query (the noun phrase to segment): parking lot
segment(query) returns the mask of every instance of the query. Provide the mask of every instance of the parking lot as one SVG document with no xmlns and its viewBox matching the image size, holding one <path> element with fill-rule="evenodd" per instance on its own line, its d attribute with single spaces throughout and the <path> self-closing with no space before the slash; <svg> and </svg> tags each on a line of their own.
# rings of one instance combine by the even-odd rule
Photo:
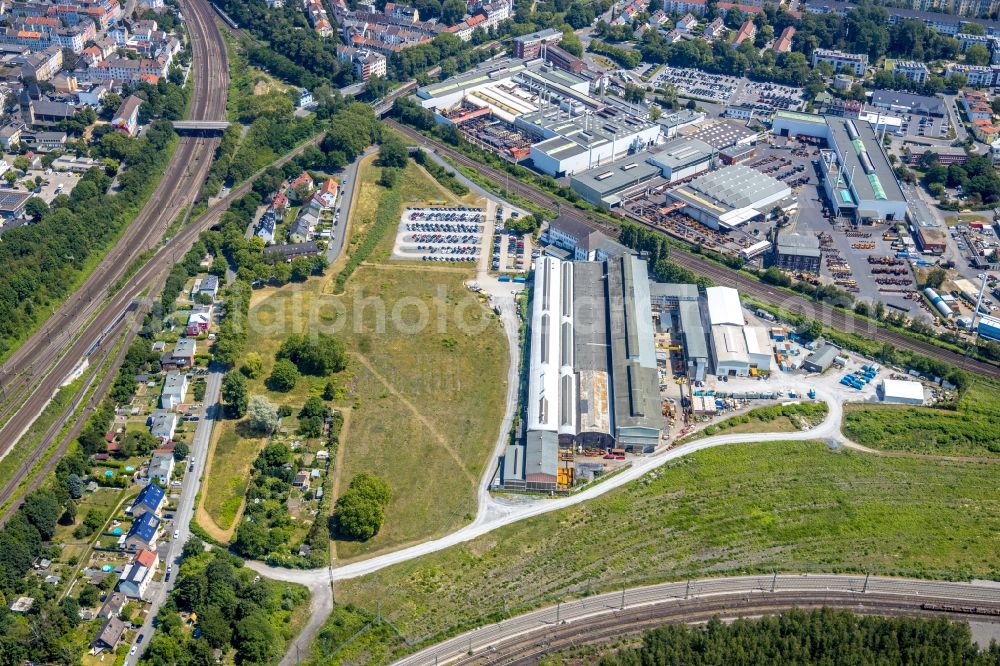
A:
<svg viewBox="0 0 1000 666">
<path fill-rule="evenodd" d="M 744 78 L 718 74 L 712 74 L 696 69 L 665 66 L 651 82 L 657 87 L 668 83 L 674 86 L 679 95 L 698 98 L 734 106 L 749 107 L 761 112 L 770 112 L 778 109 L 791 110 L 798 110 L 802 108 L 804 101 L 802 89 L 778 84 L 754 82 Z"/>
<path fill-rule="evenodd" d="M 431 261 L 457 263 L 478 261 L 483 241 L 485 214 L 482 208 L 451 207 L 406 208 L 401 216 L 393 251 L 393 259 Z"/>
<path fill-rule="evenodd" d="M 803 89 L 772 83 L 761 83 L 742 79 L 729 101 L 732 105 L 752 108 L 759 111 L 790 110 L 800 110 L 804 104 Z"/>
<path fill-rule="evenodd" d="M 492 243 L 492 253 L 490 261 L 491 270 L 498 272 L 524 272 L 530 265 L 530 258 L 534 249 L 530 238 L 520 234 L 512 232 L 505 228 L 505 221 L 512 218 L 516 219 L 525 213 L 498 206 L 496 213 L 495 228 Z"/>
<path fill-rule="evenodd" d="M 672 84 L 680 95 L 697 97 L 722 102 L 727 102 L 732 98 L 740 84 L 741 79 L 732 76 L 712 74 L 695 69 L 664 66 L 652 81 L 655 86 L 660 86 L 667 83 Z"/>
</svg>

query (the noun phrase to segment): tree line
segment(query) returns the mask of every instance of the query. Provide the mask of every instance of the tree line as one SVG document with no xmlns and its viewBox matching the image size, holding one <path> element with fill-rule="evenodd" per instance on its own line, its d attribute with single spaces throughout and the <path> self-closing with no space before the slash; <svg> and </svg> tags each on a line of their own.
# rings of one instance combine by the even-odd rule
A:
<svg viewBox="0 0 1000 666">
<path fill-rule="evenodd" d="M 937 619 L 860 615 L 847 611 L 823 608 L 807 612 L 797 609 L 775 616 L 752 620 L 743 618 L 725 624 L 716 616 L 703 626 L 669 625 L 646 632 L 641 647 L 604 656 L 600 662 L 601 666 L 664 666 L 683 663 L 687 666 L 780 664 L 787 666 L 829 664 L 964 664 L 971 666 L 991 666 L 1000 664 L 1000 646 L 993 642 L 987 650 L 980 650 L 973 641 L 969 624 Z"/>
</svg>

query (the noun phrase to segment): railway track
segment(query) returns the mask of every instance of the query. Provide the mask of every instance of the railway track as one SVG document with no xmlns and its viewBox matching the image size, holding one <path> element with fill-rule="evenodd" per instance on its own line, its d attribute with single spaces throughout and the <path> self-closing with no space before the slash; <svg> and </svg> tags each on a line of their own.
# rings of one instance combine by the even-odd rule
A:
<svg viewBox="0 0 1000 666">
<path fill-rule="evenodd" d="M 797 314 L 819 320 L 829 327 L 842 331 L 858 333 L 870 339 L 936 359 L 970 372 L 1000 380 L 1000 367 L 905 336 L 889 329 L 878 327 L 869 321 L 839 310 L 775 288 L 755 280 L 733 269 L 721 266 L 691 252 L 671 247 L 670 260 L 721 285 L 736 285 L 744 293 Z M 410 128 L 390 119 L 385 122 L 417 143 L 431 146 L 440 154 L 446 155 L 457 164 L 474 169 L 495 183 L 503 183 L 512 193 L 562 216 L 599 227 L 614 238 L 619 234 L 612 224 L 565 204 L 555 201 L 551 195 L 533 186 L 511 178 L 507 173 L 483 164 L 440 142 L 431 139 Z M 637 217 L 629 217 L 632 221 L 662 233 L 659 227 Z"/>
<path fill-rule="evenodd" d="M 116 294 L 110 288 L 122 279 L 133 258 L 156 246 L 167 228 L 195 198 L 208 172 L 219 139 L 199 137 L 182 137 L 159 184 L 137 218 L 126 230 L 117 244 L 85 281 L 28 342 L 16 351 L 0 371 L 4 402 L 0 409 L 0 457 L 7 454 L 31 425 L 79 361 L 93 351 L 95 342 L 111 333 L 112 337 L 122 332 L 111 328 L 143 292 L 156 286 L 209 222 L 201 217 L 198 225 L 189 225 L 134 274 Z M 195 66 L 193 92 L 188 120 L 209 120 L 224 117 L 228 90 L 228 67 L 224 43 L 205 0 L 183 0 L 190 32 Z M 24 477 L 46 451 L 56 433 L 47 433 L 25 458 L 25 463 L 0 489 L 0 498 L 6 503 L 25 481 Z M 217 206 L 211 220 L 217 220 L 220 213 Z M 120 361 L 110 370 L 112 376 Z M 67 418 L 74 410 L 63 413 Z"/>
<path fill-rule="evenodd" d="M 0 491 L 0 507 L 5 507 L 0 515 L 0 525 L 5 524 L 16 509 L 18 505 L 9 501 L 18 493 L 27 494 L 39 488 L 46 477 L 55 467 L 68 449 L 70 444 L 81 432 L 88 418 L 96 409 L 103 395 L 107 393 L 117 374 L 116 369 L 123 361 L 138 329 L 138 324 L 131 317 L 124 318 L 116 327 L 121 326 L 128 328 L 124 338 L 108 371 L 96 388 L 86 406 L 74 421 L 69 430 L 64 433 L 57 446 L 37 469 L 32 469 L 38 462 L 40 455 L 31 456 L 22 462 L 13 478 L 21 481 L 17 484 L 7 483 Z M 80 406 L 88 389 L 110 353 L 110 347 L 105 347 L 104 351 L 96 355 L 92 371 L 77 397 L 45 433 L 42 438 L 39 447 L 43 453 Z M 40 453 L 36 448 L 36 454 Z"/>
<path fill-rule="evenodd" d="M 835 593 L 810 594 L 795 593 L 763 596 L 739 595 L 623 610 L 613 614 L 543 627 L 529 634 L 504 641 L 473 654 L 455 659 L 452 663 L 465 666 L 507 666 L 535 664 L 545 655 L 563 649 L 585 645 L 598 645 L 628 637 L 637 637 L 645 631 L 665 624 L 676 623 L 692 624 L 706 622 L 714 616 L 730 618 L 772 615 L 795 608 L 810 609 L 825 607 L 845 608 L 861 614 L 891 616 L 945 617 L 968 619 L 968 614 L 948 609 L 948 604 L 928 604 L 916 599 L 887 595 L 867 595 L 861 598 L 857 594 Z M 985 616 L 996 621 L 991 612 Z"/>
<path fill-rule="evenodd" d="M 466 664 L 511 664 L 534 663 L 541 655 L 563 647 L 619 637 L 665 623 L 700 623 L 715 615 L 726 617 L 745 617 L 772 614 L 794 607 L 839 606 L 870 614 L 893 615 L 931 615 L 1000 623 L 1000 591 L 991 583 L 960 583 L 864 575 L 808 574 L 770 574 L 678 581 L 588 596 L 519 615 L 460 634 L 396 661 L 394 666 L 427 666 L 447 663 Z"/>
<path fill-rule="evenodd" d="M 31 405 L 27 402 L 73 340 L 73 332 L 83 328 L 105 305 L 109 289 L 126 273 L 133 258 L 155 246 L 172 223 L 194 199 L 211 165 L 211 159 L 219 142 L 218 138 L 182 137 L 157 187 L 137 217 L 126 229 L 116 244 L 74 294 L 70 296 L 27 342 L 17 349 L 0 368 L 0 385 L 3 401 L 0 408 L 0 458 L 7 453 L 33 419 L 30 414 L 18 418 L 10 416 L 17 410 L 32 412 Z M 185 7 L 192 36 L 194 86 L 187 118 L 191 120 L 213 120 L 225 116 L 228 87 L 228 67 L 224 43 L 205 0 L 186 0 Z"/>
</svg>

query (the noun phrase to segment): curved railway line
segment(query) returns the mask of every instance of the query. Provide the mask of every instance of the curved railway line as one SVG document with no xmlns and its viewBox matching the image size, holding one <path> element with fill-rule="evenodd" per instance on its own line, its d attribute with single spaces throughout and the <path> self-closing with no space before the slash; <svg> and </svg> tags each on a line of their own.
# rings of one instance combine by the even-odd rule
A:
<svg viewBox="0 0 1000 666">
<path fill-rule="evenodd" d="M 859 333 L 870 339 L 936 359 L 965 370 L 1000 380 L 1000 367 L 909 337 L 888 329 L 874 326 L 872 322 L 759 282 L 735 270 L 718 265 L 691 252 L 670 247 L 670 260 L 679 265 L 723 285 L 737 285 L 745 294 L 782 307 L 794 313 L 822 321 L 826 325 L 841 331 Z M 550 210 L 554 207 L 554 197 L 540 189 L 510 177 L 507 173 L 481 163 L 442 143 L 431 139 L 411 128 L 390 119 L 385 122 L 415 142 L 432 146 L 440 154 L 446 155 L 457 164 L 474 169 L 495 183 L 502 183 L 514 194 Z M 618 236 L 617 232 L 612 225 L 569 205 L 559 205 L 558 212 L 562 216 L 599 227 L 609 235 Z M 662 233 L 662 228 L 640 218 L 630 216 L 630 220 Z"/>
<path fill-rule="evenodd" d="M 583 646 L 596 646 L 630 637 L 637 637 L 645 631 L 667 624 L 694 624 L 706 622 L 715 616 L 725 619 L 756 617 L 776 614 L 797 608 L 806 610 L 827 607 L 843 608 L 861 614 L 886 616 L 963 617 L 958 614 L 935 610 L 917 601 L 880 595 L 858 599 L 855 595 L 830 593 L 826 594 L 778 594 L 771 597 L 737 595 L 727 598 L 701 600 L 688 604 L 621 611 L 613 615 L 567 624 L 553 625 L 551 629 L 543 629 L 531 635 L 511 640 L 489 648 L 482 654 L 467 655 L 452 662 L 457 665 L 470 666 L 535 664 L 546 655 L 559 650 Z"/>
<path fill-rule="evenodd" d="M 793 608 L 842 607 L 861 613 L 891 616 L 932 616 L 1000 623 L 1000 588 L 987 584 L 971 584 L 869 576 L 779 574 L 708 579 L 661 584 L 592 596 L 527 613 L 450 638 L 397 661 L 395 666 L 423 666 L 431 664 L 534 664 L 545 654 L 567 647 L 600 643 L 640 633 L 647 629 L 669 623 L 700 623 L 716 615 L 727 618 L 769 615 Z"/>
</svg>

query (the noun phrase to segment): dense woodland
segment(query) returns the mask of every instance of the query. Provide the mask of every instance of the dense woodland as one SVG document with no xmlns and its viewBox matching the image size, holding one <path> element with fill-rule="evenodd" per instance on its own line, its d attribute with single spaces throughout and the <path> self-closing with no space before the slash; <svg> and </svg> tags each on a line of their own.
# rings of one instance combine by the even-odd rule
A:
<svg viewBox="0 0 1000 666">
<path fill-rule="evenodd" d="M 847 611 L 821 609 L 809 612 L 794 610 L 778 616 L 755 620 L 739 619 L 728 625 L 713 617 L 705 626 L 669 625 L 647 632 L 640 648 L 604 657 L 600 666 L 665 666 L 677 664 L 688 666 L 757 666 L 764 664 L 779 666 L 813 666 L 854 664 L 903 666 L 913 664 L 965 664 L 969 666 L 1000 665 L 1000 648 L 995 644 L 983 652 L 974 644 L 967 624 L 951 621 L 857 615 Z"/>
<path fill-rule="evenodd" d="M 175 589 L 157 615 L 157 629 L 141 662 L 158 666 L 211 666 L 218 663 L 213 650 L 221 650 L 226 662 L 241 665 L 274 663 L 283 654 L 285 642 L 301 629 L 302 618 L 296 623 L 290 622 L 292 611 L 306 603 L 309 594 L 305 588 L 267 580 L 242 567 L 242 560 L 217 549 L 205 553 L 201 541 L 194 537 L 186 543 Z M 199 632 L 196 637 L 183 622 L 179 612 L 196 613 Z"/>
</svg>

